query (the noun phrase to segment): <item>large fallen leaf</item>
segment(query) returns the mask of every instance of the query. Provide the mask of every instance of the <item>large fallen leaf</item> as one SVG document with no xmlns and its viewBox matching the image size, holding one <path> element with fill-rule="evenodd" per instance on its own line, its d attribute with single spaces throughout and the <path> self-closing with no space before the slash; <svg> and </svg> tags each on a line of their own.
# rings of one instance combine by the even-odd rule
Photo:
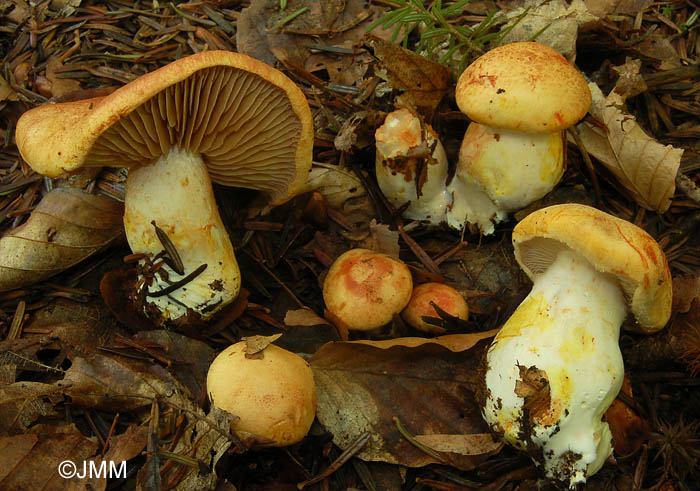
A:
<svg viewBox="0 0 700 491">
<path fill-rule="evenodd" d="M 367 26 L 382 9 L 376 6 L 368 6 L 364 0 L 289 0 L 284 10 L 280 10 L 280 2 L 265 0 L 252 0 L 249 7 L 243 8 L 237 22 L 236 42 L 239 51 L 272 65 L 276 60 L 289 61 L 301 67 L 305 65 L 310 53 L 308 45 L 320 42 L 336 46 L 348 38 L 359 40 L 365 32 Z M 302 12 L 290 21 L 284 21 L 292 12 Z M 352 36 L 343 36 L 349 29 L 354 31 Z"/>
<path fill-rule="evenodd" d="M 205 392 L 206 377 L 210 365 L 216 355 L 215 351 L 208 345 L 202 341 L 168 330 L 140 331 L 133 339 L 138 343 L 144 342 L 155 343 L 151 348 L 162 352 L 170 362 L 169 371 L 181 384 L 187 388 L 196 400 Z"/>
<path fill-rule="evenodd" d="M 628 14 L 635 15 L 639 12 L 644 10 L 652 4 L 652 0 L 585 0 L 585 3 L 593 15 L 603 18 L 610 14 Z"/>
<path fill-rule="evenodd" d="M 0 489 L 7 490 L 63 490 L 70 486 L 80 486 L 80 479 L 76 477 L 68 480 L 61 477 L 58 472 L 59 464 L 68 460 L 77 465 L 76 470 L 82 472 L 83 462 L 96 453 L 98 448 L 98 444 L 80 434 L 74 426 L 73 431 L 69 433 L 48 435 L 24 434 L 11 437 L 0 438 Z"/>
<path fill-rule="evenodd" d="M 126 411 L 149 405 L 155 399 L 181 407 L 195 406 L 191 402 L 196 396 L 192 394 L 164 368 L 157 364 L 146 361 L 114 355 L 108 356 L 96 351 L 85 349 L 83 353 L 74 353 L 69 360 L 73 363 L 66 372 L 63 380 L 58 382 L 56 386 L 65 388 L 65 394 L 71 397 L 73 405 L 110 411 Z"/>
<path fill-rule="evenodd" d="M 590 111 L 592 115 L 605 124 L 605 128 L 600 128 L 584 121 L 577 126 L 586 151 L 594 156 L 610 170 L 638 203 L 645 208 L 663 213 L 669 208 L 675 189 L 675 181 L 683 150 L 669 145 L 664 145 L 647 135 L 637 123 L 634 117 L 625 113 L 618 107 L 622 105 L 622 97 L 614 91 L 606 98 L 595 83 L 589 83 L 593 99 Z"/>
<path fill-rule="evenodd" d="M 57 188 L 44 196 L 25 224 L 12 230 L 0 239 L 0 291 L 19 288 L 46 279 L 74 265 L 102 249 L 121 236 L 123 232 L 122 218 L 124 205 L 114 200 L 106 197 L 86 193 L 78 189 L 70 188 Z"/>
<path fill-rule="evenodd" d="M 488 444 L 488 427 L 482 418 L 475 396 L 478 385 L 479 364 L 487 342 L 478 340 L 484 335 L 462 335 L 461 339 L 453 338 L 444 343 L 453 348 L 462 345 L 465 350 L 453 351 L 442 345 L 443 341 L 415 338 L 406 341 L 394 340 L 376 346 L 365 342 L 348 342 L 330 343 L 320 349 L 309 361 L 314 372 L 318 396 L 317 418 L 334 436 L 334 441 L 340 448 L 346 448 L 363 433 L 370 432 L 370 439 L 357 456 L 365 460 L 380 461 L 414 467 L 431 463 L 435 460 L 408 442 L 398 431 L 394 418 L 398 418 L 410 433 L 449 451 L 440 454 L 444 462 L 462 469 L 470 469 L 500 448 L 500 444 L 492 441 Z"/>
<path fill-rule="evenodd" d="M 190 421 L 174 449 L 175 453 L 189 456 L 204 464 L 199 470 L 189 472 L 174 488 L 182 491 L 212 489 L 216 487 L 218 479 L 215 469 L 216 464 L 231 446 L 229 435 L 230 426 L 234 416 L 227 412 L 213 407 L 207 416 L 195 419 L 190 417 Z M 166 488 L 171 488 L 172 483 L 165 479 Z"/>
<path fill-rule="evenodd" d="M 536 39 L 537 42 L 551 47 L 573 62 L 576 57 L 576 43 L 578 36 L 579 27 L 597 20 L 596 16 L 590 13 L 583 0 L 574 0 L 569 4 L 562 0 L 528 0 L 517 8 L 508 12 L 509 26 L 515 24 L 511 30 L 502 38 L 501 45 L 521 41 L 531 41 L 534 34 L 539 33 Z"/>
<path fill-rule="evenodd" d="M 24 381 L 11 384 L 0 386 L 0 435 L 23 433 L 40 416 L 56 415 L 53 407 L 55 402 L 62 400 L 62 389 L 50 384 L 35 382 Z"/>
</svg>

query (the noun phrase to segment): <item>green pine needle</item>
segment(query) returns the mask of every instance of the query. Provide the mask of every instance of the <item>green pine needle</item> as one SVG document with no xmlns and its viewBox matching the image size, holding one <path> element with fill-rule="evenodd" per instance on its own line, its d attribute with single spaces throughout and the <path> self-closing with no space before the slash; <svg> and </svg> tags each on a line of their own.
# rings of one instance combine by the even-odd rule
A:
<svg viewBox="0 0 700 491">
<path fill-rule="evenodd" d="M 449 66 L 457 77 L 477 57 L 485 52 L 491 44 L 496 44 L 527 14 L 527 10 L 517 18 L 513 25 L 500 30 L 496 28 L 506 22 L 505 17 L 496 15 L 498 11 L 490 12 L 483 21 L 473 26 L 459 25 L 459 19 L 470 0 L 459 0 L 450 2 L 438 0 L 429 1 L 421 0 L 393 0 L 397 7 L 372 23 L 367 30 L 367 33 L 379 27 L 385 30 L 393 29 L 391 39 L 393 43 L 403 36 L 403 46 L 407 47 L 409 34 L 420 26 L 422 31 L 415 47 L 416 51 L 430 59 Z"/>
</svg>

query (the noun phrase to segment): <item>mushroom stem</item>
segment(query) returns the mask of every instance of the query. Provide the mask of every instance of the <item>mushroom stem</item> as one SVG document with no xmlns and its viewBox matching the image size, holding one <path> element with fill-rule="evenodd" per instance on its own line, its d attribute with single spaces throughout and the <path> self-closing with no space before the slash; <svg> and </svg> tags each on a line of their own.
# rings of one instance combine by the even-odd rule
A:
<svg viewBox="0 0 700 491">
<path fill-rule="evenodd" d="M 533 289 L 498 333 L 487 355 L 485 419 L 510 444 L 528 451 L 533 458 L 543 465 L 547 476 L 571 486 L 583 482 L 598 470 L 612 451 L 611 433 L 607 424 L 601 418 L 620 390 L 624 372 L 623 362 L 618 343 L 620 326 L 626 315 L 626 302 L 618 281 L 609 275 L 598 272 L 582 255 L 569 250 L 562 250 L 547 270 L 535 278 Z"/>
<path fill-rule="evenodd" d="M 163 250 L 163 246 L 157 236 L 153 222 L 165 232 L 179 254 L 184 266 L 184 275 L 179 275 L 166 264 L 154 275 L 153 282 L 149 287 L 150 293 L 162 290 L 206 264 L 206 269 L 181 287 L 165 296 L 147 297 L 146 311 L 153 316 L 155 305 L 159 322 L 181 318 L 190 309 L 204 318 L 210 317 L 216 311 L 236 298 L 240 287 L 240 276 L 232 245 L 219 215 L 207 169 L 200 155 L 173 147 L 168 153 L 151 164 L 131 169 L 126 184 L 124 225 L 128 242 L 133 252 L 155 255 Z M 167 274 L 167 281 L 163 274 L 163 269 Z"/>
<path fill-rule="evenodd" d="M 454 201 L 447 215 L 448 224 L 454 228 L 463 229 L 465 222 L 477 224 L 484 234 L 488 235 L 494 232 L 494 224 L 505 220 L 509 213 L 522 209 L 551 191 L 561 178 L 564 171 L 564 140 L 562 131 L 543 133 L 531 133 L 495 128 L 473 122 L 469 125 L 460 148 L 459 159 L 456 173 L 448 188 L 454 197 Z"/>
</svg>

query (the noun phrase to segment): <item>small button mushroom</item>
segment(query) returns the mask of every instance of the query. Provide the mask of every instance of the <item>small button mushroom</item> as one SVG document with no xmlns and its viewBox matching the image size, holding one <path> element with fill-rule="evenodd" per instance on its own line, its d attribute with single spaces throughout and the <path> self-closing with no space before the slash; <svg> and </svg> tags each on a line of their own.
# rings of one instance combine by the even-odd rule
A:
<svg viewBox="0 0 700 491">
<path fill-rule="evenodd" d="M 654 332 L 664 327 L 671 313 L 671 279 L 666 259 L 658 243 L 643 230 L 628 222 L 585 205 L 565 204 L 537 210 L 517 224 L 513 232 L 515 258 L 534 283 L 532 290 L 497 334 L 487 354 L 484 418 L 508 443 L 526 451 L 542 465 L 548 478 L 573 487 L 598 471 L 613 450 L 609 426 L 601 418 L 620 390 L 624 373 L 623 361 L 618 342 L 620 328 L 629 307 L 641 331 Z"/>
<path fill-rule="evenodd" d="M 212 183 L 260 190 L 275 204 L 283 203 L 297 193 L 306 179 L 311 165 L 313 138 L 313 121 L 305 95 L 291 80 L 275 69 L 246 55 L 225 51 L 208 51 L 182 58 L 136 79 L 106 96 L 72 102 L 39 106 L 24 113 L 17 123 L 16 141 L 23 158 L 36 172 L 52 177 L 86 166 L 124 166 L 130 168 L 126 185 L 124 224 L 127 239 L 133 252 L 154 256 L 165 248 L 157 229 L 164 233 L 181 259 L 182 268 L 165 265 L 151 277 L 142 276 L 146 281 L 146 303 L 142 309 L 159 324 L 189 319 L 189 314 L 205 320 L 237 297 L 241 281 L 234 251 L 214 198 Z"/>
<path fill-rule="evenodd" d="M 345 324 L 351 330 L 371 330 L 382 326 L 390 322 L 395 314 L 400 313 L 410 300 L 413 285 L 410 270 L 404 263 L 381 253 L 356 247 L 342 254 L 332 264 L 325 279 L 323 287 L 323 296 L 327 309 Z"/>
<path fill-rule="evenodd" d="M 306 361 L 296 354 L 271 344 L 253 355 L 246 355 L 247 342 L 242 341 L 228 347 L 217 356 L 210 366 L 207 377 L 207 389 L 212 405 L 238 417 L 231 423 L 234 431 L 243 431 L 272 440 L 271 446 L 285 446 L 299 442 L 306 436 L 314 419 L 316 410 L 316 390 L 312 370 Z"/>
<path fill-rule="evenodd" d="M 458 291 L 446 284 L 430 282 L 422 284 L 414 288 L 410 301 L 401 314 L 405 322 L 412 327 L 420 331 L 436 333 L 443 332 L 443 328 L 426 322 L 423 317 L 429 317 L 440 318 L 432 303 L 450 315 L 467 321 L 469 311 L 467 302 Z"/>
<path fill-rule="evenodd" d="M 484 234 L 494 233 L 494 224 L 505 219 L 510 212 L 523 208 L 551 191 L 561 178 L 565 167 L 565 145 L 564 130 L 574 124 L 586 114 L 591 102 L 591 95 L 585 80 L 578 70 L 556 51 L 539 43 L 529 42 L 517 42 L 497 47 L 474 61 L 460 76 L 456 89 L 456 100 L 459 107 L 472 121 L 465 134 L 460 150 L 456 173 L 448 189 L 454 194 L 454 201 L 447 217 L 450 227 L 461 229 L 466 222 L 477 224 Z"/>
<path fill-rule="evenodd" d="M 387 198 L 398 208 L 410 201 L 409 205 L 403 213 L 406 218 L 425 221 L 437 225 L 446 220 L 446 210 L 452 199 L 446 189 L 447 169 L 447 158 L 443 147 L 432 127 L 423 123 L 419 117 L 407 109 L 399 109 L 388 114 L 382 126 L 378 128 L 375 134 L 376 144 L 376 175 L 379 187 Z"/>
</svg>

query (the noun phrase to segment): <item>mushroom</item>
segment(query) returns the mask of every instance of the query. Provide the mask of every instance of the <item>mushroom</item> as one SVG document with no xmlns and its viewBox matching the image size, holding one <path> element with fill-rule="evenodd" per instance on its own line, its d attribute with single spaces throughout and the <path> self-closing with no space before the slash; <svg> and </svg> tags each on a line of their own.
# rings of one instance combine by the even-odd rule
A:
<svg viewBox="0 0 700 491">
<path fill-rule="evenodd" d="M 573 487 L 597 472 L 612 451 L 611 434 L 607 423 L 600 420 L 621 388 L 624 372 L 623 362 L 618 343 L 620 327 L 629 309 L 634 314 L 637 329 L 650 333 L 662 329 L 669 319 L 671 310 L 671 278 L 664 254 L 658 243 L 644 231 L 631 223 L 584 205 L 564 204 L 538 210 L 519 222 L 512 233 L 516 260 L 533 282 L 532 290 L 497 334 L 486 356 L 484 418 L 505 441 L 528 452 L 543 467 L 548 478 Z"/>
<path fill-rule="evenodd" d="M 451 200 L 446 188 L 447 170 L 447 158 L 443 147 L 432 127 L 423 123 L 419 117 L 407 109 L 403 108 L 389 113 L 384 122 L 375 132 L 376 148 L 376 175 L 379 187 L 387 198 L 398 208 L 410 202 L 403 214 L 407 219 L 424 220 L 436 225 L 445 221 L 447 208 Z"/>
<path fill-rule="evenodd" d="M 431 317 L 440 318 L 433 304 L 448 314 L 459 319 L 467 320 L 469 311 L 467 302 L 457 290 L 448 285 L 442 283 L 428 282 L 414 288 L 409 302 L 401 314 L 405 322 L 415 329 L 426 332 L 439 333 L 445 330 L 437 325 L 426 322 L 422 317 Z"/>
<path fill-rule="evenodd" d="M 126 186 L 124 221 L 127 239 L 133 252 L 153 256 L 165 249 L 157 229 L 165 233 L 181 259 L 183 268 L 164 265 L 147 283 L 145 310 L 159 323 L 181 320 L 189 311 L 205 319 L 235 298 L 240 288 L 240 274 L 229 237 L 219 215 L 210 182 L 259 190 L 266 194 L 274 205 L 289 199 L 303 184 L 311 165 L 313 137 L 312 117 L 304 95 L 294 83 L 280 72 L 263 63 L 244 55 L 225 51 L 209 51 L 186 57 L 138 78 L 107 96 L 73 102 L 40 106 L 23 114 L 16 127 L 17 145 L 25 161 L 37 172 L 52 177 L 86 166 L 124 166 L 130 168 Z"/>
<path fill-rule="evenodd" d="M 478 58 L 460 76 L 456 89 L 456 100 L 459 107 L 473 122 L 468 127 L 460 149 L 456 173 L 448 188 L 453 194 L 453 204 L 447 217 L 449 226 L 460 229 L 467 223 L 476 223 L 484 234 L 494 233 L 494 224 L 505 219 L 510 212 L 523 208 L 551 191 L 563 175 L 565 164 L 565 143 L 564 130 L 574 124 L 586 114 L 591 102 L 591 94 L 585 80 L 578 70 L 553 49 L 535 42 L 518 42 L 497 47 Z"/>
<path fill-rule="evenodd" d="M 413 286 L 411 274 L 407 265 L 382 253 L 360 248 L 356 248 L 341 254 L 332 264 L 325 278 L 323 286 L 323 296 L 327 309 L 351 330 L 371 330 L 382 326 L 390 322 L 395 314 L 399 314 L 409 302 Z"/>
<path fill-rule="evenodd" d="M 316 407 L 316 389 L 312 371 L 308 363 L 298 355 L 272 344 L 267 345 L 263 350 L 253 354 L 247 354 L 247 343 L 242 341 L 228 347 L 217 356 L 210 366 L 207 376 L 207 389 L 212 406 L 226 411 L 237 417 L 232 423 L 234 431 L 243 431 L 275 441 L 268 446 L 287 446 L 301 441 L 307 434 L 315 417 Z"/>
</svg>

